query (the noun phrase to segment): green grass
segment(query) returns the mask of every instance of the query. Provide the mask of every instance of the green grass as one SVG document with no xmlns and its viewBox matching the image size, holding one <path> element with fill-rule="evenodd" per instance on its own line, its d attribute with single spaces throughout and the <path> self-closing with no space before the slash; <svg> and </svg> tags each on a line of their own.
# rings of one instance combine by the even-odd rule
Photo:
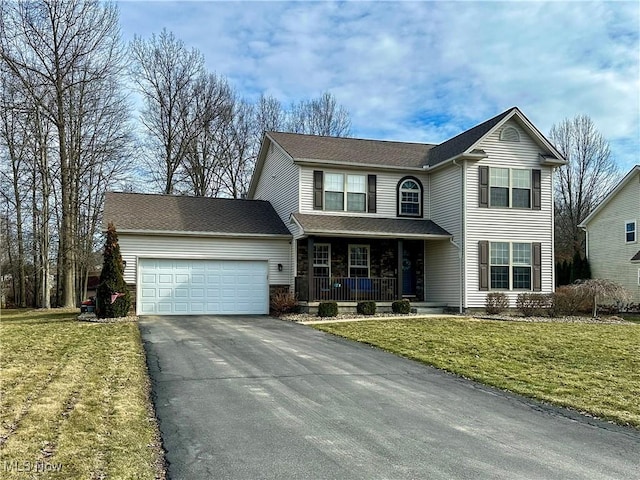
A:
<svg viewBox="0 0 640 480">
<path fill-rule="evenodd" d="M 483 383 L 627 425 L 640 427 L 640 327 L 635 325 L 578 324 L 508 322 L 434 318 L 340 323 L 313 325 L 317 329 L 376 346 L 389 351 Z"/>
<path fill-rule="evenodd" d="M 0 323 L 0 478 L 43 478 L 42 470 L 46 469 L 46 479 L 99 479 L 103 478 L 150 479 L 163 477 L 162 456 L 157 428 L 149 400 L 149 389 L 144 352 L 136 323 L 120 323 L 104 324 L 79 322 L 75 319 L 77 312 L 65 312 L 29 310 L 2 310 Z"/>
</svg>

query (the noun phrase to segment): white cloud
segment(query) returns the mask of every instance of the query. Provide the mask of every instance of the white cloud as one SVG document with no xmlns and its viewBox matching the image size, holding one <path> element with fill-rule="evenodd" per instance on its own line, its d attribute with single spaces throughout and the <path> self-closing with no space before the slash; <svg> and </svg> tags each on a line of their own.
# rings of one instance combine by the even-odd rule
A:
<svg viewBox="0 0 640 480">
<path fill-rule="evenodd" d="M 146 37 L 164 27 L 204 53 L 209 68 L 228 77 L 241 94 L 253 98 L 263 91 L 274 95 L 286 104 L 330 90 L 351 113 L 354 133 L 361 137 L 439 142 L 516 104 L 545 133 L 553 124 L 579 113 L 590 115 L 601 132 L 611 141 L 614 155 L 624 169 L 640 161 L 640 65 L 639 36 L 640 6 L 635 2 L 345 2 L 249 3 L 245 2 L 145 3 L 121 3 L 123 34 L 130 39 L 134 32 Z"/>
</svg>

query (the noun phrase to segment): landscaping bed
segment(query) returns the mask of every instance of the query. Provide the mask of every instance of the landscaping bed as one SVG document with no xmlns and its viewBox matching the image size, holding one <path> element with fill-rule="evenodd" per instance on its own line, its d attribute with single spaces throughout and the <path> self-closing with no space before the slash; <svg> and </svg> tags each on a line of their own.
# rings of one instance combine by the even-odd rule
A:
<svg viewBox="0 0 640 480">
<path fill-rule="evenodd" d="M 47 478 L 84 478 L 89 479 L 112 478 L 130 478 L 149 479 L 164 478 L 164 464 L 160 438 L 151 402 L 145 356 L 136 322 L 93 323 L 77 321 L 78 309 L 68 310 L 3 310 L 0 325 L 0 343 L 2 347 L 0 418 L 0 461 L 4 478 L 35 478 L 44 473 Z"/>
</svg>

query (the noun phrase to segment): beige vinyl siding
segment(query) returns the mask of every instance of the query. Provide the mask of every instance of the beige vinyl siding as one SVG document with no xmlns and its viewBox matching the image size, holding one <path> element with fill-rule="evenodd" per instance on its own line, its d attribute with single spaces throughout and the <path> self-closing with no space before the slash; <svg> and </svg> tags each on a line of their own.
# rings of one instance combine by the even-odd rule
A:
<svg viewBox="0 0 640 480">
<path fill-rule="evenodd" d="M 125 281 L 129 284 L 137 284 L 137 259 L 142 258 L 208 259 L 225 260 L 268 260 L 269 285 L 292 285 L 291 246 L 288 239 L 238 238 L 219 238 L 178 236 L 132 235 L 124 233 L 119 233 L 119 243 L 123 259 L 127 263 L 124 276 Z M 278 272 L 278 264 L 283 264 L 283 272 Z"/>
<path fill-rule="evenodd" d="M 479 147 L 488 154 L 488 158 L 481 161 L 467 164 L 466 200 L 467 205 L 465 249 L 466 253 L 465 275 L 467 279 L 466 294 L 467 307 L 484 307 L 487 292 L 479 290 L 478 242 L 482 240 L 493 242 L 540 242 L 542 257 L 542 293 L 551 293 L 554 289 L 553 228 L 552 168 L 540 165 L 539 158 L 540 148 L 514 120 L 504 125 L 516 128 L 520 136 L 520 142 L 507 142 L 498 140 L 501 128 L 485 139 Z M 541 210 L 508 208 L 482 208 L 478 206 L 479 166 L 524 169 L 541 169 Z M 511 305 L 515 307 L 515 301 L 519 291 L 507 291 Z"/>
<path fill-rule="evenodd" d="M 640 267 L 640 263 L 633 263 L 629 260 L 640 250 L 640 242 L 638 238 L 640 222 L 640 174 L 636 174 L 635 178 L 631 178 L 588 224 L 588 256 L 593 277 L 610 279 L 620 283 L 632 292 L 634 303 L 640 302 L 640 288 L 638 284 L 638 271 Z M 636 220 L 636 243 L 626 243 L 625 232 L 625 222 Z"/>
<path fill-rule="evenodd" d="M 289 222 L 291 213 L 298 211 L 299 182 L 299 167 L 293 163 L 293 161 L 276 143 L 271 143 L 270 150 L 266 156 L 262 171 L 252 199 L 265 200 L 269 201 L 286 226 L 291 227 Z"/>
<path fill-rule="evenodd" d="M 428 218 L 426 214 L 429 210 L 427 189 L 428 189 L 428 176 L 420 172 L 394 172 L 367 170 L 345 169 L 313 167 L 301 166 L 300 195 L 300 213 L 310 214 L 348 215 L 387 218 L 397 217 L 397 187 L 400 180 L 407 176 L 416 177 L 422 184 L 423 189 L 422 196 L 424 218 Z M 313 210 L 313 173 L 314 169 L 334 173 L 365 175 L 376 174 L 376 213 L 358 212 L 342 212 Z"/>
<path fill-rule="evenodd" d="M 444 241 L 425 241 L 425 271 L 426 297 L 427 301 L 445 303 L 451 306 L 458 306 L 460 302 L 460 282 L 459 253 L 457 248 L 448 240 Z M 432 173 L 429 182 L 431 204 L 430 219 L 453 235 L 455 240 L 462 247 L 462 216 L 461 212 L 462 204 L 462 179 L 460 167 L 453 165 Z"/>
</svg>

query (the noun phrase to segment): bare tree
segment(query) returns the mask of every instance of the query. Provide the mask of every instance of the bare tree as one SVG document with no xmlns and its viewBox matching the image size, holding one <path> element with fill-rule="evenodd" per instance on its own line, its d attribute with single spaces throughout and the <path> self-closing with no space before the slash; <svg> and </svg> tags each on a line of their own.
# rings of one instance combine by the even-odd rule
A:
<svg viewBox="0 0 640 480">
<path fill-rule="evenodd" d="M 17 247 L 17 254 L 14 261 L 10 262 L 12 268 L 14 285 L 17 279 L 17 288 L 14 288 L 14 301 L 20 307 L 26 307 L 25 232 L 23 217 L 23 210 L 25 206 L 25 185 L 27 181 L 24 167 L 27 162 L 28 148 L 28 134 L 25 129 L 25 116 L 23 103 L 16 85 L 11 82 L 12 78 L 0 71 L 3 75 L 0 79 L 0 144 L 2 148 L 0 157 L 6 159 L 1 163 L 4 168 L 0 169 L 0 184 L 2 188 L 0 192 L 4 200 L 15 216 L 15 236 Z M 11 222 L 7 222 L 7 227 L 11 226 Z"/>
<path fill-rule="evenodd" d="M 610 300 L 620 304 L 624 304 L 630 301 L 631 297 L 631 293 L 623 286 L 616 282 L 606 279 L 591 279 L 578 282 L 571 286 L 590 299 L 593 303 L 593 307 L 592 314 L 594 318 L 597 317 L 598 305 L 598 300 Z"/>
<path fill-rule="evenodd" d="M 191 107 L 188 115 L 185 120 L 190 123 L 193 133 L 189 147 L 185 153 L 183 168 L 185 175 L 185 192 L 191 194 L 199 196 L 219 196 L 222 187 L 220 179 L 223 162 L 228 158 L 228 142 L 223 138 L 232 122 L 234 95 L 225 78 L 219 77 L 214 74 L 205 74 L 194 83 L 191 96 Z"/>
<path fill-rule="evenodd" d="M 58 258 L 60 287 L 62 291 L 61 304 L 72 307 L 77 301 L 75 280 L 77 245 L 78 188 L 81 183 L 79 166 L 85 159 L 82 143 L 77 136 L 86 122 L 77 120 L 90 113 L 79 107 L 76 101 L 83 92 L 91 91 L 92 87 L 105 82 L 118 85 L 123 68 L 123 52 L 119 39 L 118 13 L 115 5 L 94 0 L 40 0 L 31 2 L 5 2 L 0 5 L 0 59 L 18 82 L 29 100 L 55 129 L 59 175 L 59 235 Z"/>
<path fill-rule="evenodd" d="M 293 104 L 287 116 L 287 130 L 296 133 L 301 133 L 317 135 L 345 137 L 350 135 L 351 122 L 348 112 L 342 106 L 338 106 L 335 98 L 330 92 L 325 92 L 319 97 L 315 99 L 301 101 L 297 104 Z"/>
<path fill-rule="evenodd" d="M 133 77 L 143 97 L 145 106 L 140 119 L 146 129 L 150 143 L 150 151 L 147 161 L 152 177 L 167 195 L 173 192 L 193 136 L 194 130 L 189 117 L 189 110 L 194 84 L 205 75 L 203 55 L 196 49 L 188 50 L 182 41 L 175 38 L 174 34 L 164 30 L 158 35 L 153 34 L 147 41 L 137 36 L 131 44 L 133 63 L 132 69 Z"/>
<path fill-rule="evenodd" d="M 578 226 L 603 198 L 619 178 L 617 167 L 610 153 L 609 144 L 596 128 L 590 117 L 578 114 L 575 118 L 563 120 L 560 124 L 552 126 L 549 137 L 559 151 L 566 159 L 568 163 L 557 171 L 555 184 L 556 252 L 559 257 L 572 258 L 575 251 L 584 252 L 584 236 Z"/>
</svg>

